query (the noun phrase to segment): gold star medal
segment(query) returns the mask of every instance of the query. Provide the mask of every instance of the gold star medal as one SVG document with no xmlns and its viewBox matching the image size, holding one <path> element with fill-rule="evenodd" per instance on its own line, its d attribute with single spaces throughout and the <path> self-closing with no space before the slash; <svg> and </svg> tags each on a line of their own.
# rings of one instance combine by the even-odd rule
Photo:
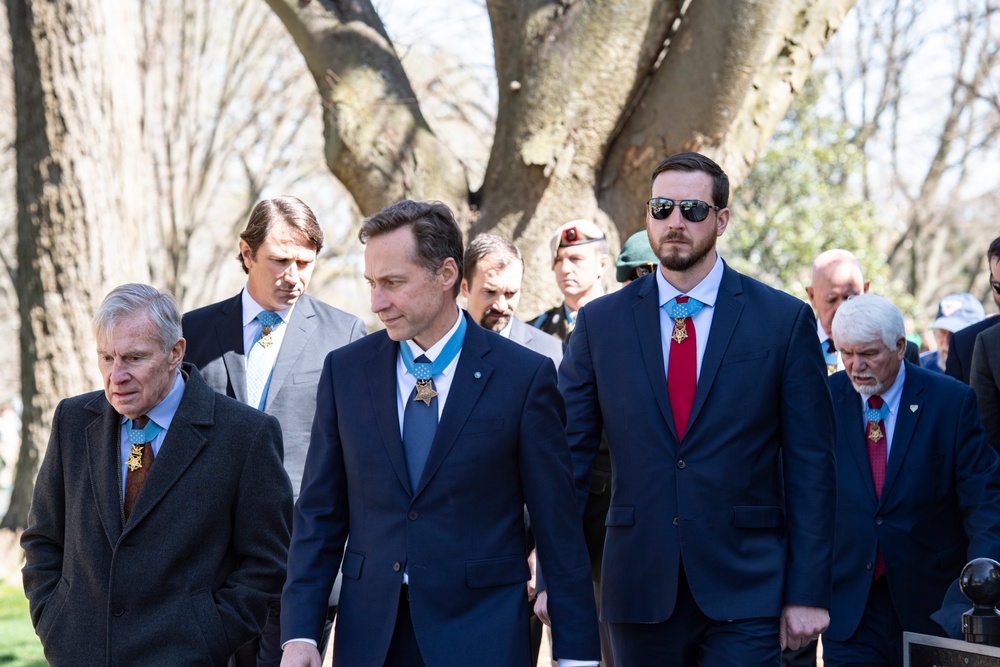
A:
<svg viewBox="0 0 1000 667">
<path fill-rule="evenodd" d="M 134 471 L 138 469 L 142 466 L 141 460 L 142 454 L 142 446 L 133 444 L 129 456 L 126 461 L 126 465 L 130 471 Z"/>
<path fill-rule="evenodd" d="M 878 423 L 874 422 L 869 422 L 868 438 L 876 442 L 880 441 L 884 437 Z"/>
<path fill-rule="evenodd" d="M 273 340 L 271 336 L 272 331 L 271 326 L 267 325 L 263 325 L 261 335 L 258 341 L 262 347 L 267 347 L 273 344 Z"/>
<path fill-rule="evenodd" d="M 828 376 L 833 374 L 837 372 L 838 369 L 836 364 L 827 364 L 827 368 Z"/>
<path fill-rule="evenodd" d="M 416 384 L 416 393 L 414 401 L 423 401 L 426 406 L 430 407 L 432 399 L 438 395 L 431 380 L 427 379 L 428 380 L 418 380 Z"/>
<path fill-rule="evenodd" d="M 689 337 L 686 328 L 686 324 L 687 318 L 677 318 L 675 322 L 671 338 L 677 343 L 680 344 Z"/>
</svg>

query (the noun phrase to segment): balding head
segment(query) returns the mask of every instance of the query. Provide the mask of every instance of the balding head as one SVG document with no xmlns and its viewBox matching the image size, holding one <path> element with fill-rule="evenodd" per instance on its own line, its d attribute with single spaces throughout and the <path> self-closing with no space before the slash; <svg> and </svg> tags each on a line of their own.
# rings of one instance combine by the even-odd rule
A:
<svg viewBox="0 0 1000 667">
<path fill-rule="evenodd" d="M 834 316 L 840 305 L 848 298 L 868 291 L 869 283 L 864 280 L 860 262 L 852 253 L 842 249 L 833 249 L 824 252 L 817 256 L 812 265 L 812 285 L 806 288 L 809 300 L 824 331 L 830 336 Z"/>
</svg>

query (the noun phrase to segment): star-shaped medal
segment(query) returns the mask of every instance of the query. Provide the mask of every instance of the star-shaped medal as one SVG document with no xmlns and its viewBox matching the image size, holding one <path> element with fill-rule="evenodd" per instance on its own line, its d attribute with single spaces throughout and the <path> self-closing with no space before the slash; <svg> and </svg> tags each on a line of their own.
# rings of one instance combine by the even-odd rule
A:
<svg viewBox="0 0 1000 667">
<path fill-rule="evenodd" d="M 429 407 L 430 407 L 432 399 L 438 395 L 431 380 L 418 380 L 416 384 L 416 394 L 414 400 L 417 401 L 422 401 Z"/>
<path fill-rule="evenodd" d="M 271 336 L 271 327 L 268 325 L 264 325 L 262 328 L 262 332 L 261 336 L 258 341 L 262 347 L 267 347 L 273 344 L 273 340 Z"/>
<path fill-rule="evenodd" d="M 142 454 L 142 446 L 133 444 L 129 456 L 126 461 L 126 465 L 130 471 L 134 471 L 138 469 L 142 466 L 141 460 Z"/>
<path fill-rule="evenodd" d="M 675 323 L 671 338 L 677 343 L 680 344 L 689 337 L 686 328 L 686 318 L 680 318 L 674 321 Z"/>
<path fill-rule="evenodd" d="M 882 431 L 877 423 L 873 422 L 869 422 L 868 438 L 876 442 L 880 440 L 884 437 Z"/>
</svg>

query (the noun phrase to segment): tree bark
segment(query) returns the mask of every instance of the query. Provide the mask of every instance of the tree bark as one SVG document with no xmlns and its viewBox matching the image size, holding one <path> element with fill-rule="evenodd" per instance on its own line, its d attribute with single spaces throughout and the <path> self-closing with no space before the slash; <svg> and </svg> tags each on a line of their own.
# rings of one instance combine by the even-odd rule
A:
<svg viewBox="0 0 1000 667">
<path fill-rule="evenodd" d="M 11 502 L 1 527 L 15 530 L 26 525 L 34 478 L 49 435 L 54 408 L 59 399 L 101 386 L 94 359 L 94 343 L 90 321 L 97 304 L 111 285 L 145 278 L 147 263 L 140 239 L 142 218 L 139 212 L 144 180 L 139 148 L 141 142 L 134 32 L 130 14 L 132 5 L 124 0 L 67 0 L 56 3 L 39 0 L 7 0 L 13 56 L 16 107 L 17 197 L 17 291 L 19 298 L 22 398 L 24 403 L 22 441 Z"/>
<path fill-rule="evenodd" d="M 279 16 L 301 51 L 317 85 L 324 107 L 325 145 L 326 161 L 334 175 L 348 188 L 363 214 L 368 215 L 400 199 L 437 199 L 447 204 L 463 219 L 468 211 L 468 183 L 458 158 L 429 129 L 394 48 L 369 0 L 266 0 L 270 7 Z"/>
</svg>

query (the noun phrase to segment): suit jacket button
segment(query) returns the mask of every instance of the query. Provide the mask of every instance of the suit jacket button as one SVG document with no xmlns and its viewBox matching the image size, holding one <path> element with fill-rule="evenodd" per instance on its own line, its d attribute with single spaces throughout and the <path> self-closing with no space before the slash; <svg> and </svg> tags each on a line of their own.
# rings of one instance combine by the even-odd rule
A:
<svg viewBox="0 0 1000 667">
<path fill-rule="evenodd" d="M 125 611 L 124 607 L 119 604 L 115 604 L 112 609 L 113 616 L 119 617 L 123 615 Z"/>
<path fill-rule="evenodd" d="M 394 572 L 399 572 L 402 568 L 401 564 L 397 561 L 396 563 L 395 561 L 392 567 Z"/>
<path fill-rule="evenodd" d="M 679 525 L 679 521 L 678 517 L 675 516 L 673 519 L 673 524 L 674 526 L 678 526 Z"/>
<path fill-rule="evenodd" d="M 686 464 L 684 460 L 679 460 L 677 463 L 677 467 L 680 469 L 684 469 L 686 466 Z"/>
<path fill-rule="evenodd" d="M 873 563 L 870 562 L 866 563 L 866 569 L 868 570 L 872 570 L 873 565 L 871 564 Z"/>
<path fill-rule="evenodd" d="M 408 519 L 412 520 L 416 520 L 419 516 L 418 512 L 414 510 L 410 510 L 407 515 Z"/>
<path fill-rule="evenodd" d="M 875 523 L 880 526 L 881 525 L 883 524 L 883 521 L 881 517 L 877 517 Z"/>
</svg>

